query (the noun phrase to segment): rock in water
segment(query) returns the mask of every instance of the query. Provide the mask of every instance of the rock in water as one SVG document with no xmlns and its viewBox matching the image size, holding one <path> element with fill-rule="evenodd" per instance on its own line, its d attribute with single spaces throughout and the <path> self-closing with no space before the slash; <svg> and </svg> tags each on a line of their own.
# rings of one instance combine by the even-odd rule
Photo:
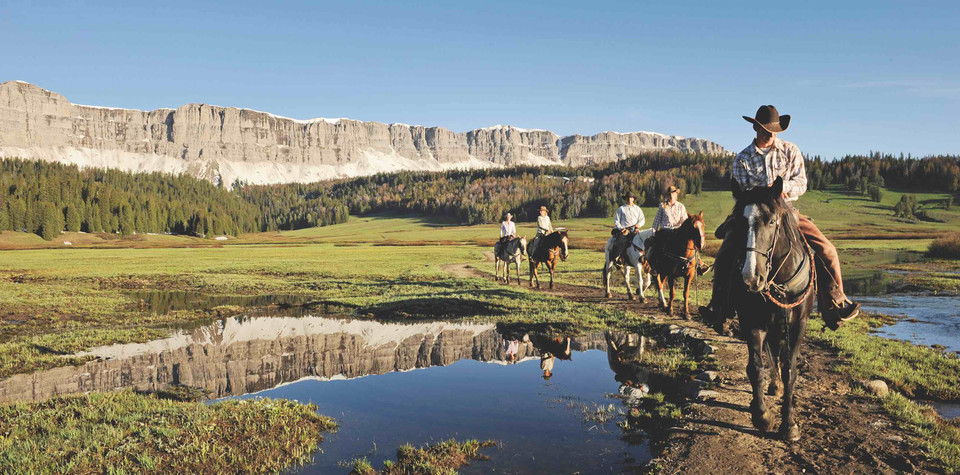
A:
<svg viewBox="0 0 960 475">
<path fill-rule="evenodd" d="M 456 133 L 444 128 L 338 119 L 297 120 L 253 110 L 192 103 L 173 109 L 139 110 L 76 105 L 60 95 L 25 82 L 11 81 L 0 84 L 0 156 L 61 162 L 87 167 L 114 168 L 129 171 L 185 173 L 229 186 L 237 179 L 253 184 L 305 182 L 404 170 L 431 171 L 525 165 L 578 165 L 615 161 L 649 150 L 682 150 L 716 154 L 728 154 L 720 145 L 706 140 L 645 132 L 624 133 L 606 132 L 589 137 L 576 135 L 561 138 L 552 131 L 496 126 Z"/>
</svg>

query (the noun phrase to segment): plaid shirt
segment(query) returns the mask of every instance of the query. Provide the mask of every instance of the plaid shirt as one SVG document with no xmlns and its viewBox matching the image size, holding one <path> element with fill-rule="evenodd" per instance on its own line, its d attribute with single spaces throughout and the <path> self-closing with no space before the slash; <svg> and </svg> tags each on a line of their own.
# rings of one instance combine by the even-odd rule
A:
<svg viewBox="0 0 960 475">
<path fill-rule="evenodd" d="M 784 178 L 784 186 L 783 190 L 787 201 L 795 201 L 807 190 L 807 181 L 803 157 L 799 149 L 795 144 L 776 138 L 774 143 L 765 154 L 752 143 L 735 157 L 731 171 L 731 175 L 738 183 L 742 187 L 746 189 L 771 186 L 778 175 Z"/>
<path fill-rule="evenodd" d="M 667 229 L 675 229 L 681 226 L 688 216 L 685 206 L 679 201 L 672 205 L 665 203 L 661 203 L 653 222 L 652 226 L 654 230 Z"/>
</svg>

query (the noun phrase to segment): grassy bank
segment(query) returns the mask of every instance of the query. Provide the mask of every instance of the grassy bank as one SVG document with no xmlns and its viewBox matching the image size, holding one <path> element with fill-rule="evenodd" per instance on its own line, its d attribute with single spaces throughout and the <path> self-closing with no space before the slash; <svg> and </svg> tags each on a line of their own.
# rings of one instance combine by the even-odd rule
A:
<svg viewBox="0 0 960 475">
<path fill-rule="evenodd" d="M 323 433 L 337 428 L 333 421 L 316 413 L 317 407 L 279 400 L 230 401 L 212 404 L 166 400 L 125 391 L 121 392 L 65 397 L 39 403 L 0 406 L 0 472 L 9 473 L 275 473 L 291 465 L 307 461 L 323 439 Z"/>
<path fill-rule="evenodd" d="M 397 449 L 397 462 L 387 461 L 381 470 L 377 470 L 365 459 L 354 460 L 350 474 L 355 475 L 378 475 L 429 474 L 455 474 L 457 469 L 475 460 L 485 460 L 489 458 L 480 453 L 481 449 L 496 445 L 495 441 L 485 441 L 469 440 L 462 443 L 452 439 L 418 448 L 409 444 L 403 445 Z"/>
<path fill-rule="evenodd" d="M 870 334 L 870 329 L 891 323 L 890 317 L 867 315 L 850 322 L 835 332 L 825 328 L 819 319 L 809 321 L 808 337 L 829 345 L 838 351 L 840 358 L 834 369 L 859 380 L 881 379 L 893 389 L 879 401 L 882 406 L 908 434 L 910 442 L 940 464 L 948 472 L 960 472 L 960 421 L 946 421 L 939 417 L 931 407 L 915 402 L 912 398 L 943 400 L 960 400 L 960 359 L 956 355 L 932 348 L 914 345 L 908 342 L 886 339 Z"/>
</svg>

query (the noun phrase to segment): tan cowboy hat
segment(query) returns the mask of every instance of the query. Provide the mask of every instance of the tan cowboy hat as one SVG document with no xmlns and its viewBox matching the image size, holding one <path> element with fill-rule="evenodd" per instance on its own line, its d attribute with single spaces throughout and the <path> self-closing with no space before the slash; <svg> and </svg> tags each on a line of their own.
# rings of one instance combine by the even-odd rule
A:
<svg viewBox="0 0 960 475">
<path fill-rule="evenodd" d="M 538 209 L 540 209 L 540 211 L 548 211 L 547 207 L 546 206 L 542 206 Z"/>
<path fill-rule="evenodd" d="M 780 115 L 774 105 L 763 105 L 758 108 L 754 118 L 746 116 L 742 116 L 745 120 L 761 127 L 769 132 L 774 133 L 784 132 L 788 127 L 791 119 L 790 115 Z"/>
</svg>

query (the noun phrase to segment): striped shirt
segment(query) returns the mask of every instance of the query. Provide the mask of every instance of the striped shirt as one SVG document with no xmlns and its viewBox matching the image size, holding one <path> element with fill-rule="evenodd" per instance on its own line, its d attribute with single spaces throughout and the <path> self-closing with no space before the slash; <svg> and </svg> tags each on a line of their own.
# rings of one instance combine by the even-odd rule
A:
<svg viewBox="0 0 960 475">
<path fill-rule="evenodd" d="M 778 176 L 783 178 L 784 182 L 783 192 L 787 201 L 794 201 L 804 194 L 807 188 L 807 180 L 803 157 L 799 149 L 795 144 L 776 138 L 772 146 L 767 149 L 760 149 L 753 142 L 735 157 L 731 171 L 731 175 L 743 189 L 771 186 Z"/>
<path fill-rule="evenodd" d="M 665 229 L 675 229 L 681 226 L 688 216 L 685 206 L 678 201 L 673 204 L 665 203 L 661 203 L 653 222 L 652 228 L 656 230 Z"/>
</svg>

